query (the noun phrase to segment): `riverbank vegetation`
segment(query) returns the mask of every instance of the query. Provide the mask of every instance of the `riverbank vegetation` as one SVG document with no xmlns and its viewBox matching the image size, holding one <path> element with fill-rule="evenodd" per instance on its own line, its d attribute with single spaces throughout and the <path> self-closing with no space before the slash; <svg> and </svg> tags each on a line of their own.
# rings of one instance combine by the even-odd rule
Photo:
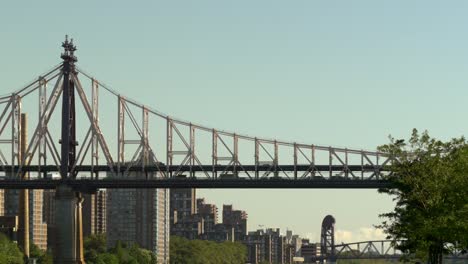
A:
<svg viewBox="0 0 468 264">
<path fill-rule="evenodd" d="M 464 138 L 457 138 L 447 141 L 443 141 L 430 137 L 427 132 L 421 133 L 414 129 L 409 141 L 391 139 L 389 144 L 380 147 L 379 150 L 392 156 L 394 160 L 389 168 L 392 173 L 387 179 L 391 181 L 393 187 L 380 189 L 379 191 L 393 196 L 396 203 L 394 211 L 381 215 L 385 220 L 378 227 L 383 228 L 389 239 L 404 241 L 398 247 L 405 255 L 406 260 L 418 260 L 435 264 L 442 263 L 443 254 L 467 251 L 468 245 L 468 144 Z"/>
<path fill-rule="evenodd" d="M 240 243 L 234 242 L 221 242 L 221 243 L 203 240 L 190 240 L 175 236 L 171 236 L 170 245 L 170 264 L 221 264 L 219 263 L 227 264 L 242 264 L 246 263 L 247 255 L 247 250 L 245 246 Z"/>
</svg>

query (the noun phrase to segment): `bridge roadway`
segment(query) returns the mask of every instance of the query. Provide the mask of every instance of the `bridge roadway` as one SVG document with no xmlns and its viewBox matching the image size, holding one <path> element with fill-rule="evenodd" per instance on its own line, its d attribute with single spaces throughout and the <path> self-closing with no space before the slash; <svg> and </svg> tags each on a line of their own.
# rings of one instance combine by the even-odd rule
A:
<svg viewBox="0 0 468 264">
<path fill-rule="evenodd" d="M 242 178 L 234 179 L 210 179 L 188 178 L 181 179 L 177 178 L 160 178 L 158 179 L 102 179 L 98 180 L 88 179 L 60 180 L 44 179 L 19 180 L 13 179 L 8 179 L 0 180 L 0 189 L 55 189 L 60 183 L 65 183 L 75 189 L 84 192 L 91 192 L 97 189 L 104 188 L 222 188 L 277 189 L 286 188 L 290 189 L 321 188 L 354 189 L 373 189 L 377 188 L 390 187 L 390 182 L 383 180 L 343 180 L 321 179 L 293 179 L 277 178 L 255 179 Z"/>
<path fill-rule="evenodd" d="M 358 188 L 363 189 L 389 187 L 391 183 L 376 176 L 372 178 L 360 177 L 323 177 L 319 176 L 303 178 L 291 176 L 273 177 L 233 177 L 235 176 L 209 178 L 205 176 L 199 177 L 161 177 L 155 178 L 150 175 L 144 179 L 125 176 L 108 176 L 113 169 L 106 165 L 92 166 L 86 165 L 74 167 L 76 172 L 103 172 L 103 176 L 98 179 L 94 179 L 79 177 L 75 179 L 69 179 L 65 180 L 67 184 L 80 191 L 91 191 L 101 188 L 260 188 L 264 189 L 273 188 L 330 188 L 345 189 Z M 140 172 L 144 175 L 148 172 L 162 172 L 166 175 L 171 172 L 226 172 L 231 173 L 232 166 L 219 165 L 189 166 L 155 166 L 137 166 L 129 167 L 121 166 L 119 171 Z M 40 178 L 24 180 L 6 177 L 0 181 L 0 188 L 7 189 L 53 189 L 65 181 Z M 353 171 L 361 171 L 375 172 L 378 176 L 382 167 L 353 165 L 345 166 L 316 165 L 315 170 L 320 172 Z M 31 165 L 29 166 L 6 166 L 0 167 L 0 172 L 9 173 L 16 173 L 20 170 L 24 172 L 59 172 L 57 166 L 43 166 Z M 301 172 L 310 170 L 310 165 L 278 165 L 276 172 Z M 263 165 L 243 165 L 243 171 L 254 172 L 272 172 L 271 166 Z"/>
</svg>

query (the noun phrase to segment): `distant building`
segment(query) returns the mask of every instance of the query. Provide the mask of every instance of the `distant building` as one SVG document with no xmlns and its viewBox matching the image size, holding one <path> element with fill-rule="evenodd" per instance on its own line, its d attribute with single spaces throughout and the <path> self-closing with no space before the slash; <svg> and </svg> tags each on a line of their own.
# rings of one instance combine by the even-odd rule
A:
<svg viewBox="0 0 468 264">
<path fill-rule="evenodd" d="M 44 190 L 29 190 L 29 234 L 31 242 L 38 246 L 40 249 L 45 250 L 47 249 L 47 225 L 44 221 L 43 212 L 43 194 Z M 19 196 L 20 190 L 9 189 L 4 191 L 4 216 L 19 216 Z"/>
<path fill-rule="evenodd" d="M 164 264 L 169 263 L 169 238 L 170 234 L 169 207 L 169 189 L 109 189 L 107 192 L 107 223 L 106 230 L 108 247 L 113 247 L 119 241 L 129 244 L 136 243 L 142 247 L 152 251 L 157 257 L 157 262 Z M 132 172 L 124 177 L 130 178 L 139 178 L 139 173 Z M 160 175 L 151 175 L 151 177 Z"/>
<path fill-rule="evenodd" d="M 197 212 L 196 195 L 196 190 L 192 188 L 185 188 L 181 189 L 171 189 L 170 198 L 170 219 L 172 224 L 174 224 L 185 218 L 189 217 Z"/>
<path fill-rule="evenodd" d="M 286 244 L 285 248 L 283 249 L 285 250 L 284 255 L 284 263 L 287 264 L 292 264 L 294 260 L 295 254 L 295 247 L 291 244 Z"/>
<path fill-rule="evenodd" d="M 199 215 L 195 214 L 188 216 L 186 216 L 174 224 L 172 226 L 171 235 L 173 235 L 186 238 L 192 240 L 201 238 L 205 231 L 204 228 L 204 220 Z"/>
<path fill-rule="evenodd" d="M 55 190 L 49 189 L 47 189 L 43 191 L 43 212 L 44 220 L 47 224 L 47 234 L 48 232 L 47 246 L 50 250 L 51 249 L 55 246 Z"/>
<path fill-rule="evenodd" d="M 204 229 L 205 233 L 210 233 L 214 231 L 215 227 L 218 223 L 218 209 L 216 205 L 212 204 L 206 204 L 204 198 L 199 198 L 201 199 L 197 199 L 197 214 L 203 219 L 204 225 Z"/>
<path fill-rule="evenodd" d="M 234 238 L 235 241 L 242 241 L 244 240 L 247 233 L 247 219 L 248 217 L 246 212 L 245 211 L 237 210 L 233 210 L 233 209 L 232 205 L 223 205 L 223 223 L 226 227 L 227 228 L 233 228 L 234 230 L 235 237 Z"/>
<path fill-rule="evenodd" d="M 269 244 L 266 248 L 266 253 L 270 258 L 269 262 L 274 263 L 283 263 L 284 254 L 285 238 L 280 235 L 280 230 L 279 228 L 273 229 L 274 228 L 269 228 L 265 230 L 265 235 L 269 237 Z"/>
<path fill-rule="evenodd" d="M 300 256 L 300 249 L 302 245 L 302 239 L 297 235 L 293 235 L 291 241 L 291 245 L 293 245 L 295 250 L 295 256 Z"/>
<path fill-rule="evenodd" d="M 223 242 L 227 241 L 234 242 L 235 240 L 235 235 L 234 228 L 227 227 L 226 225 L 219 223 L 221 224 L 215 224 L 213 228 L 208 230 L 204 229 L 206 230 L 201 238 L 207 240 L 219 242 Z"/>
<path fill-rule="evenodd" d="M 305 243 L 301 246 L 300 253 L 306 263 L 314 261 L 316 261 L 316 258 L 320 256 L 321 255 L 320 244 L 321 243 Z"/>
<path fill-rule="evenodd" d="M 227 241 L 244 241 L 247 230 L 247 215 L 245 211 L 233 210 L 232 205 L 223 205 L 223 223 L 218 223 L 218 209 L 216 205 L 212 204 L 207 204 L 203 198 L 196 200 L 196 189 L 171 189 L 171 234 L 189 239 L 201 239 L 220 242 Z"/>
<path fill-rule="evenodd" d="M 106 190 L 99 190 L 94 194 L 84 194 L 83 196 L 84 200 L 82 205 L 83 227 L 83 235 L 84 237 L 88 236 L 92 234 L 102 234 L 106 233 L 106 222 L 107 210 L 106 206 L 107 202 L 107 194 Z"/>
<path fill-rule="evenodd" d="M 248 259 L 247 259 L 249 263 L 256 264 L 266 261 L 266 260 L 270 258 L 266 256 L 266 246 L 269 245 L 268 237 L 266 236 L 265 235 L 264 230 L 256 230 L 258 231 L 253 231 L 249 232 L 246 238 L 245 243 L 246 246 L 248 251 Z"/>
<path fill-rule="evenodd" d="M 288 244 L 292 244 L 292 240 L 293 234 L 292 230 L 287 230 L 286 233 L 286 243 Z"/>
<path fill-rule="evenodd" d="M 19 223 L 19 221 L 18 216 L 14 215 L 16 216 L 0 216 L 0 232 L 4 234 L 11 240 L 17 242 L 17 234 Z"/>
<path fill-rule="evenodd" d="M 287 262 L 288 257 L 286 253 L 286 248 L 287 246 L 285 237 L 280 235 L 280 229 L 273 229 L 269 228 L 271 229 L 261 230 L 261 229 L 254 232 L 249 232 L 244 243 L 246 244 L 248 251 L 248 261 L 251 263 L 259 263 L 263 262 L 284 264 L 290 262 Z"/>
</svg>

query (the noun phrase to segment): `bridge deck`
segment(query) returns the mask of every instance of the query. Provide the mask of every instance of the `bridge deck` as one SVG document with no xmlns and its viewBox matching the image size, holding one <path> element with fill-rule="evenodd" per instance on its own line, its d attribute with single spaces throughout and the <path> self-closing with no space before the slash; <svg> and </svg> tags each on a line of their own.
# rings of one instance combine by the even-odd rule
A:
<svg viewBox="0 0 468 264">
<path fill-rule="evenodd" d="M 204 179 L 188 178 L 182 179 L 173 178 L 169 179 L 105 179 L 99 180 L 85 179 L 67 180 L 66 183 L 78 190 L 85 191 L 90 190 L 92 191 L 101 188 L 231 188 L 280 189 L 288 188 L 293 189 L 303 189 L 308 188 L 312 189 L 325 188 L 350 189 L 352 188 L 367 189 L 389 187 L 390 183 L 383 180 L 331 180 L 325 179 L 315 180 L 306 179 L 302 180 L 267 178 L 269 179 L 257 179 L 259 180 L 241 178 L 237 179 Z M 8 179 L 0 180 L 0 189 L 52 189 L 65 181 L 61 180 L 43 179 L 20 180 Z"/>
</svg>

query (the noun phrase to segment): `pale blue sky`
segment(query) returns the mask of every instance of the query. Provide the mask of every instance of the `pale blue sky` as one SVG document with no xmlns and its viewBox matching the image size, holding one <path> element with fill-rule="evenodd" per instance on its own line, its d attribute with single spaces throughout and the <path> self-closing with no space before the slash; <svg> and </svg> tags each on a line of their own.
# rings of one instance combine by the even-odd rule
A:
<svg viewBox="0 0 468 264">
<path fill-rule="evenodd" d="M 12 91 L 59 62 L 60 43 L 66 33 L 74 37 L 78 47 L 79 65 L 120 92 L 173 116 L 214 127 L 259 136 L 318 144 L 370 149 L 387 142 L 387 136 L 406 137 L 413 128 L 428 129 L 432 135 L 444 139 L 465 134 L 468 129 L 466 113 L 468 58 L 468 3 L 460 1 L 368 1 L 65 1 L 3 2 L 0 6 L 0 95 Z M 200 190 L 200 194 L 221 207 L 223 203 L 233 203 L 236 208 L 247 210 L 249 214 L 249 228 L 254 229 L 261 225 L 292 229 L 296 232 L 317 239 L 322 218 L 329 212 L 337 217 L 337 229 L 353 232 L 356 239 L 360 228 L 379 223 L 377 213 L 392 210 L 392 200 L 371 190 Z"/>
</svg>

